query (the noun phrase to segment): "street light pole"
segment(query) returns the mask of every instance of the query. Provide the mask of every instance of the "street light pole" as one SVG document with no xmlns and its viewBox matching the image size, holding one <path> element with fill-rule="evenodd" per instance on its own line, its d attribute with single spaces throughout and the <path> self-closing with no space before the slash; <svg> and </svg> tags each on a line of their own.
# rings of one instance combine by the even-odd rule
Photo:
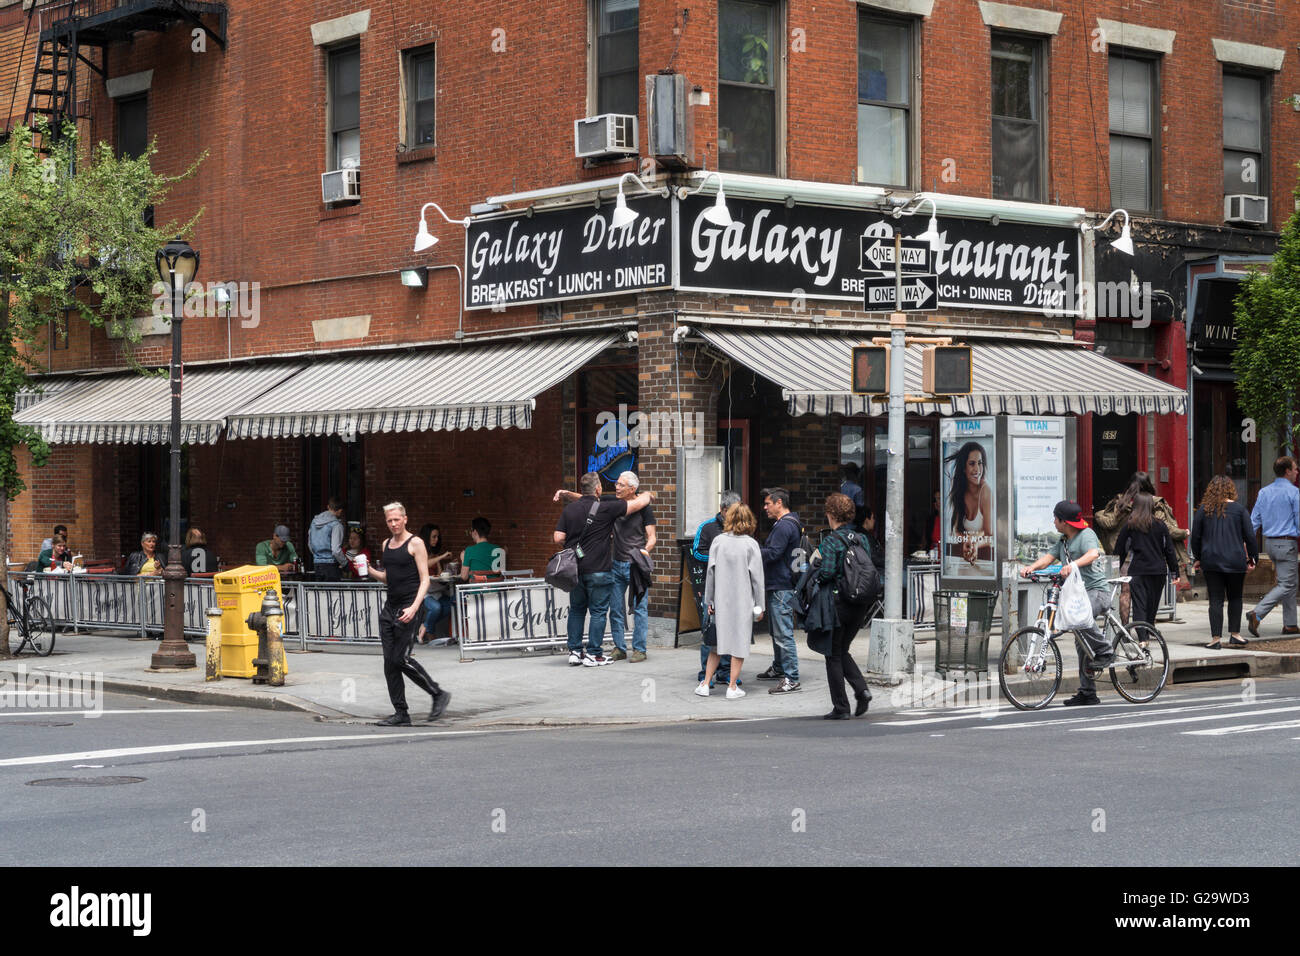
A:
<svg viewBox="0 0 1300 956">
<path fill-rule="evenodd" d="M 199 255 L 180 238 L 173 240 L 156 253 L 156 265 L 161 280 L 168 286 L 172 297 L 170 386 L 171 390 L 169 524 L 168 558 L 163 574 L 165 585 L 165 604 L 163 642 L 151 659 L 152 669 L 179 669 L 196 667 L 196 658 L 184 640 L 183 627 L 184 585 L 186 573 L 182 564 L 180 530 L 181 433 L 182 351 L 182 326 L 185 289 L 197 272 Z"/>
</svg>

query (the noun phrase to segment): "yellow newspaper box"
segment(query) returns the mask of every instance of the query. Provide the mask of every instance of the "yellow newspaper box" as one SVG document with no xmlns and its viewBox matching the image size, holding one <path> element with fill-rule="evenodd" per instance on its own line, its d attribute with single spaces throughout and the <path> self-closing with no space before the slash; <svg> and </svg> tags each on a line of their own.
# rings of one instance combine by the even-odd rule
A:
<svg viewBox="0 0 1300 956">
<path fill-rule="evenodd" d="M 240 677 L 251 678 L 256 675 L 256 668 L 253 662 L 258 653 L 258 633 L 246 625 L 249 614 L 261 611 L 264 592 L 274 589 L 283 608 L 284 604 L 278 568 L 271 566 L 246 565 L 215 574 L 214 587 L 218 607 L 222 610 L 221 633 L 221 673 L 223 677 Z"/>
</svg>

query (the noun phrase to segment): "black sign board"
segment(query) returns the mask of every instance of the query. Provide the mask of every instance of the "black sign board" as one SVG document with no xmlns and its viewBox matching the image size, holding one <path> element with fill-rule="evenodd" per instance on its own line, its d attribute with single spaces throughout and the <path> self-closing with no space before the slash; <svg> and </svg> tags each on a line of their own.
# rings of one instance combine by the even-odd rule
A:
<svg viewBox="0 0 1300 956">
<path fill-rule="evenodd" d="M 880 213 L 840 207 L 797 205 L 788 209 L 784 203 L 728 196 L 727 202 L 734 225 L 721 227 L 702 217 L 713 204 L 713 197 L 692 196 L 681 202 L 678 218 L 678 289 L 746 293 L 863 302 L 866 280 L 860 269 L 862 235 L 892 241 L 893 231 L 905 222 Z M 940 243 L 935 255 L 938 305 L 1078 315 L 1078 308 L 1061 307 L 1061 290 L 1080 287 L 1081 244 L 1078 229 L 1003 222 L 995 227 L 986 221 L 939 217 Z M 929 217 L 915 218 L 918 226 Z"/>
<path fill-rule="evenodd" d="M 1198 357 L 1202 356 L 1227 365 L 1237 344 L 1237 329 L 1235 323 L 1235 301 L 1240 292 L 1240 283 L 1236 279 L 1202 278 L 1196 282 L 1197 295 L 1190 330 L 1191 343 Z"/>
<path fill-rule="evenodd" d="M 894 273 L 895 245 L 892 239 L 863 236 L 861 240 L 861 254 L 860 271 Z M 905 238 L 899 241 L 901 246 L 902 270 L 904 274 L 922 274 L 934 272 L 934 256 L 928 242 Z"/>
<path fill-rule="evenodd" d="M 885 311 L 933 311 L 937 309 L 937 280 L 935 275 L 904 275 L 901 284 L 903 301 L 901 307 L 896 307 L 896 277 L 870 277 L 864 280 L 864 311 L 878 312 Z"/>
<path fill-rule="evenodd" d="M 658 196 L 627 200 L 630 208 L 640 214 L 629 225 L 615 229 L 609 224 L 615 204 L 606 202 L 597 210 L 588 205 L 552 211 L 471 222 L 466 236 L 465 309 L 483 309 L 617 294 L 672 287 L 672 201 Z"/>
</svg>

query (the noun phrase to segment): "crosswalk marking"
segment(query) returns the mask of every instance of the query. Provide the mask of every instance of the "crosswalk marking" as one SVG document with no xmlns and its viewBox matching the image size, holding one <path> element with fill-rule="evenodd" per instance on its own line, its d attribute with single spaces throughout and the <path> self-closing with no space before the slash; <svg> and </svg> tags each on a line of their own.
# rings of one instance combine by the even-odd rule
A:
<svg viewBox="0 0 1300 956">
<path fill-rule="evenodd" d="M 1185 735 L 1215 736 L 1273 730 L 1300 728 L 1300 719 L 1270 723 L 1252 724 L 1219 728 L 1214 728 L 1181 732 Z"/>
<path fill-rule="evenodd" d="M 1229 695 L 1180 699 L 1177 706 L 1156 706 L 1144 704 L 1109 705 L 1102 714 L 1093 713 L 1083 716 L 1053 718 L 1047 717 L 1015 723 L 987 723 L 980 725 L 982 729 L 1004 730 L 1031 727 L 1049 727 L 1103 720 L 1120 720 L 1197 710 L 1249 706 L 1264 703 L 1300 702 L 1300 696 L 1263 699 L 1263 694 L 1252 701 L 1242 701 L 1240 693 Z M 876 726 L 908 727 L 970 719 L 982 717 L 986 720 L 1009 717 L 1022 717 L 1025 712 L 1013 708 L 1002 702 L 997 709 L 990 708 L 940 717 L 887 721 L 882 721 Z"/>
<path fill-rule="evenodd" d="M 0 718 L 24 716 L 83 716 L 96 717 L 102 715 L 145 714 L 155 715 L 163 714 L 211 713 L 231 710 L 230 708 L 206 707 L 191 708 L 123 709 L 85 710 L 87 709 L 69 710 L 45 709 L 30 711 L 0 711 Z"/>
<path fill-rule="evenodd" d="M 1300 711 L 1300 706 L 1236 712 L 1230 714 L 1220 713 L 1164 720 L 1143 721 L 1096 726 L 1067 728 L 1071 732 L 1098 732 L 1142 728 L 1214 720 L 1221 720 L 1227 717 L 1250 717 L 1276 713 L 1282 713 Z"/>
<path fill-rule="evenodd" d="M 1085 716 L 1037 720 L 1006 724 L 986 725 L 980 729 L 1004 730 L 1037 727 L 1057 727 L 1074 724 L 1095 724 L 1101 722 L 1121 721 L 1128 720 L 1137 722 L 1118 726 L 1147 726 L 1161 722 L 1155 719 L 1165 715 L 1213 710 L 1222 712 L 1210 716 L 1228 718 L 1236 716 L 1233 708 L 1248 707 L 1265 704 L 1300 702 L 1300 697 L 1279 698 L 1265 701 L 1241 701 L 1238 694 L 1231 703 L 1212 703 L 1183 706 L 1172 706 L 1143 710 L 1129 710 L 1119 713 L 1092 714 Z M 1136 705 L 1140 707 L 1151 705 Z"/>
</svg>

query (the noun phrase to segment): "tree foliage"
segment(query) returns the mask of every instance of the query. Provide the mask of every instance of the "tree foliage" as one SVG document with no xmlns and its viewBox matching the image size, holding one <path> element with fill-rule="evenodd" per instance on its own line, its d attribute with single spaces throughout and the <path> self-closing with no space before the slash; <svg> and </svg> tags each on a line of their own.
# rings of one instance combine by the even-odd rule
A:
<svg viewBox="0 0 1300 956">
<path fill-rule="evenodd" d="M 152 148 L 140 158 L 117 157 L 105 142 L 84 149 L 79 146 L 75 128 L 70 125 L 56 139 L 43 130 L 44 151 L 34 148 L 32 130 L 18 126 L 0 149 L 0 488 L 10 501 L 26 488 L 19 475 L 13 450 L 26 443 L 38 467 L 48 458 L 48 448 L 36 429 L 13 422 L 16 395 L 30 384 L 29 375 L 43 371 L 38 350 L 48 335 L 76 320 L 122 333 L 126 358 L 137 370 L 130 347 L 141 335 L 135 319 L 149 312 L 157 280 L 154 253 L 174 235 L 190 234 L 198 215 L 182 225 L 172 222 L 158 229 L 146 221 L 147 210 L 161 203 L 174 183 L 192 175 L 203 156 L 179 176 L 163 176 L 151 170 Z"/>
<path fill-rule="evenodd" d="M 1270 435 L 1285 432 L 1284 444 L 1292 450 L 1300 424 L 1296 421 L 1297 395 L 1300 390 L 1300 210 L 1291 217 L 1281 236 L 1277 250 L 1267 272 L 1255 270 L 1242 282 L 1235 309 L 1237 341 L 1232 363 L 1236 375 L 1239 403 L 1244 416 L 1254 419 L 1259 433 Z M 1295 194 L 1300 197 L 1299 182 Z"/>
</svg>

